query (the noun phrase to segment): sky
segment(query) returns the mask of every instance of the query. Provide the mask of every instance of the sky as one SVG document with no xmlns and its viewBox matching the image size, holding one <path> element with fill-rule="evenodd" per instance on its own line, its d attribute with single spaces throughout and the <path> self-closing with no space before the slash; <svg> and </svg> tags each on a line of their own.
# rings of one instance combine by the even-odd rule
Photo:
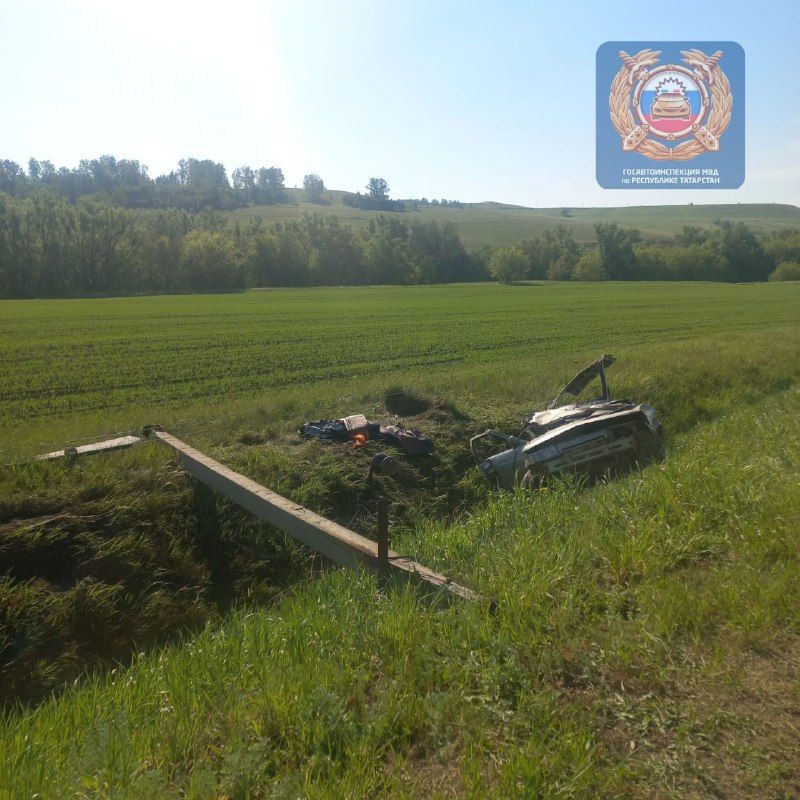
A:
<svg viewBox="0 0 800 800">
<path fill-rule="evenodd" d="M 481 2 L 245 0 L 207 3 L 200 0 L 0 0 L 0 156 L 25 165 L 30 156 L 68 166 L 102 154 L 141 160 L 153 176 L 174 169 L 179 159 L 190 156 L 224 162 L 229 174 L 238 165 L 282 167 L 288 186 L 301 185 L 304 173 L 319 173 L 329 189 L 362 190 L 370 176 L 385 177 L 394 197 L 442 197 L 469 202 L 492 200 L 538 207 L 728 202 L 780 202 L 800 205 L 800 2 L 796 0 L 672 2 L 666 6 L 640 2 Z M 603 190 L 595 182 L 595 52 L 607 40 L 734 40 L 746 53 L 746 181 L 738 190 Z"/>
</svg>

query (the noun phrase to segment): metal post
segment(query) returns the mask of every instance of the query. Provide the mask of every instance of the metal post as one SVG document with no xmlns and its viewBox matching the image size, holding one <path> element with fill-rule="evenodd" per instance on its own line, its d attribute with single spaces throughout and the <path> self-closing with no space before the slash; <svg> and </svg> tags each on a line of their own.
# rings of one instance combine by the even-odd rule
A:
<svg viewBox="0 0 800 800">
<path fill-rule="evenodd" d="M 377 552 L 379 567 L 383 568 L 388 567 L 389 537 L 389 500 L 381 497 L 378 501 L 378 521 L 377 544 Z"/>
<path fill-rule="evenodd" d="M 601 360 L 599 373 L 600 377 L 602 391 L 602 395 L 603 399 L 607 401 L 610 400 L 610 393 L 607 381 L 603 360 Z"/>
</svg>

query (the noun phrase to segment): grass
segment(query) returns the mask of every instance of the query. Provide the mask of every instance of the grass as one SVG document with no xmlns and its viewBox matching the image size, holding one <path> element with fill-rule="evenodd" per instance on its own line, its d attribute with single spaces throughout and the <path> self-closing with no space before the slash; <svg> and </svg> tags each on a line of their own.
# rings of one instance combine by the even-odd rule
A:
<svg viewBox="0 0 800 800">
<path fill-rule="evenodd" d="M 119 298 L 103 300 L 0 301 L 0 369 L 6 377 L 0 392 L 0 437 L 6 458 L 61 446 L 71 439 L 130 429 L 155 421 L 191 432 L 238 410 L 260 409 L 281 420 L 285 405 L 316 418 L 376 396 L 391 383 L 416 386 L 429 393 L 457 392 L 459 401 L 481 405 L 490 394 L 507 395 L 514 403 L 544 400 L 568 375 L 602 351 L 618 354 L 640 353 L 669 341 L 716 338 L 732 341 L 756 333 L 791 332 L 800 322 L 800 286 L 793 284 L 738 285 L 625 283 L 592 285 L 541 284 L 526 286 L 465 285 L 434 287 L 374 287 L 255 291 L 237 295 Z M 545 395 L 532 394 L 543 378 Z M 511 384 L 493 393 L 492 383 Z"/>
<path fill-rule="evenodd" d="M 622 225 L 640 228 L 645 237 L 656 240 L 667 239 L 682 231 L 684 224 L 708 228 L 720 219 L 744 222 L 758 232 L 767 233 L 800 226 L 800 210 L 796 206 L 776 204 L 746 204 L 639 206 L 612 208 L 569 208 L 569 216 L 564 217 L 560 208 L 528 208 L 497 203 L 475 203 L 459 208 L 436 206 L 419 207 L 416 211 L 392 212 L 406 220 L 453 222 L 467 249 L 478 249 L 485 245 L 494 246 L 516 244 L 521 240 L 541 235 L 545 231 L 561 224 L 571 229 L 578 242 L 594 242 L 593 225 L 599 221 L 616 221 Z M 342 203 L 343 192 L 331 191 L 325 193 L 326 204 L 307 203 L 301 190 L 288 190 L 296 204 L 254 206 L 229 212 L 232 219 L 246 220 L 252 217 L 262 217 L 266 222 L 282 221 L 314 212 L 336 216 L 342 221 L 359 229 L 378 213 L 349 207 Z"/>
<path fill-rule="evenodd" d="M 361 451 L 300 440 L 293 432 L 303 419 L 356 412 L 425 429 L 437 443 L 437 455 L 379 480 L 393 503 L 393 543 L 402 551 L 499 600 L 496 614 L 481 606 L 436 607 L 409 590 L 331 568 L 189 480 L 157 444 L 66 464 L 16 464 L 0 472 L 0 656 L 4 697 L 29 701 L 29 707 L 7 707 L 0 723 L 0 797 L 379 797 L 792 796 L 798 748 L 791 726 L 800 706 L 796 677 L 800 608 L 797 588 L 800 349 L 797 286 L 625 285 L 472 286 L 268 291 L 236 296 L 3 302 L 1 362 L 10 376 L 1 396 L 7 459 L 36 452 L 46 435 L 51 444 L 159 419 L 197 446 L 280 492 L 367 534 L 374 530 L 374 500 L 363 481 L 375 444 Z M 467 437 L 491 425 L 510 428 L 602 350 L 620 357 L 610 374 L 614 393 L 654 404 L 669 433 L 667 459 L 622 479 L 590 488 L 567 482 L 531 495 L 493 494 L 479 481 L 466 452 Z M 417 396 L 417 404 L 397 405 L 398 387 Z"/>
<path fill-rule="evenodd" d="M 496 614 L 479 605 L 429 606 L 405 588 L 377 590 L 372 579 L 333 569 L 263 612 L 244 608 L 185 643 L 135 658 L 129 668 L 95 678 L 31 712 L 6 716 L 0 736 L 1 797 L 88 797 L 404 797 L 791 796 L 799 745 L 785 730 L 800 700 L 789 677 L 780 715 L 759 702 L 770 679 L 798 654 L 798 495 L 795 487 L 800 455 L 796 388 L 675 439 L 666 463 L 591 490 L 567 483 L 535 495 L 500 494 L 457 525 L 431 523 L 405 537 L 404 545 L 498 599 Z"/>
</svg>

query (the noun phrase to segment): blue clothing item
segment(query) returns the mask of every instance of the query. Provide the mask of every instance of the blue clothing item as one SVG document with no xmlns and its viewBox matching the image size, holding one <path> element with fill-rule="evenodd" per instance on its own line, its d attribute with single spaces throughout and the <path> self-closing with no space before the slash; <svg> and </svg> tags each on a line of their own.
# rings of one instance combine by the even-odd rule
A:
<svg viewBox="0 0 800 800">
<path fill-rule="evenodd" d="M 306 423 L 298 431 L 299 435 L 308 438 L 315 438 L 324 441 L 347 441 L 349 438 L 349 433 L 341 420 L 323 420 L 325 419 Z"/>
<path fill-rule="evenodd" d="M 364 432 L 369 440 L 378 440 L 398 448 L 408 455 L 418 455 L 434 453 L 435 448 L 431 439 L 417 430 L 405 429 L 395 425 L 382 426 L 375 422 L 369 420 Z M 308 438 L 315 438 L 324 442 L 346 442 L 353 438 L 353 431 L 348 431 L 343 420 L 329 420 L 323 419 L 305 423 L 298 431 L 299 435 Z"/>
</svg>

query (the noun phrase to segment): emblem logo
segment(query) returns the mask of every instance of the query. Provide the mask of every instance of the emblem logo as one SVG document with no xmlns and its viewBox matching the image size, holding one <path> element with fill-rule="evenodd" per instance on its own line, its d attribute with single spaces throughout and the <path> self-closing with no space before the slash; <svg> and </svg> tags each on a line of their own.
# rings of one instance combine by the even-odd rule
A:
<svg viewBox="0 0 800 800">
<path fill-rule="evenodd" d="M 710 56 L 697 49 L 681 51 L 683 65 L 672 64 L 658 65 L 660 51 L 644 49 L 631 56 L 623 50 L 618 51 L 622 64 L 612 82 L 609 101 L 611 123 L 621 138 L 623 152 L 635 152 L 652 160 L 686 161 L 707 153 L 720 151 L 720 140 L 731 120 L 733 108 L 733 97 L 729 81 L 719 64 L 724 52 L 719 49 Z"/>
</svg>

